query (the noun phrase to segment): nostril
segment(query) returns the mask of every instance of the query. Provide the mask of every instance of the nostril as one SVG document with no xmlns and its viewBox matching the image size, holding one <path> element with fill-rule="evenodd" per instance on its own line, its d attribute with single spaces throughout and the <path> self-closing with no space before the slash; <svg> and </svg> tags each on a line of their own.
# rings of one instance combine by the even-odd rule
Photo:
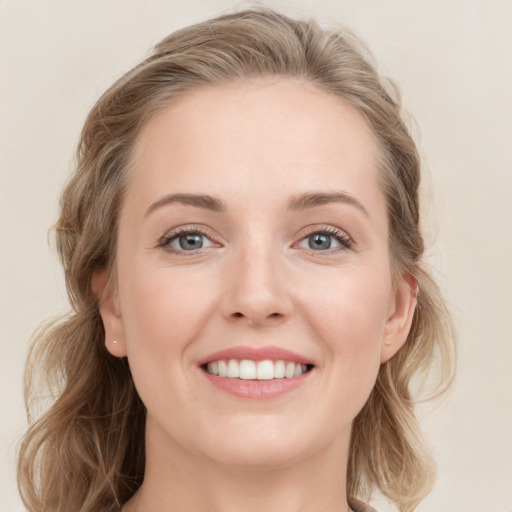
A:
<svg viewBox="0 0 512 512">
<path fill-rule="evenodd" d="M 245 314 L 241 312 L 235 312 L 231 314 L 231 318 L 246 318 L 251 323 L 258 323 L 265 320 L 265 319 L 270 320 L 268 319 L 274 318 L 278 319 L 284 316 L 278 312 L 274 312 L 264 316 L 254 315 L 250 314 Z"/>
</svg>

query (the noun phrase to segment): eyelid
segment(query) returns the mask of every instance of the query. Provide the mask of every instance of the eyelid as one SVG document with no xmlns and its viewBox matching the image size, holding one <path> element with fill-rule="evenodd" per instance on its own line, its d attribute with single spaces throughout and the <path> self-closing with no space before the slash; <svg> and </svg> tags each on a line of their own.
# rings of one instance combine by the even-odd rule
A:
<svg viewBox="0 0 512 512">
<path fill-rule="evenodd" d="M 173 241 L 183 235 L 190 234 L 200 234 L 206 238 L 215 245 L 219 246 L 219 242 L 217 242 L 215 233 L 205 226 L 193 225 L 189 225 L 179 226 L 168 231 L 158 240 L 157 247 L 162 249 L 172 254 L 180 256 L 188 256 L 196 254 L 209 247 L 201 247 L 200 249 L 192 251 L 187 251 L 180 249 L 171 248 L 170 242 Z"/>
<path fill-rule="evenodd" d="M 353 238 L 343 229 L 330 225 L 314 225 L 306 227 L 306 232 L 301 232 L 299 241 L 295 243 L 301 242 L 310 236 L 317 233 L 329 235 L 337 239 L 339 246 L 325 250 L 320 250 L 316 251 L 312 249 L 309 249 L 310 252 L 320 255 L 331 255 L 336 252 L 349 250 L 354 248 L 355 242 Z"/>
</svg>

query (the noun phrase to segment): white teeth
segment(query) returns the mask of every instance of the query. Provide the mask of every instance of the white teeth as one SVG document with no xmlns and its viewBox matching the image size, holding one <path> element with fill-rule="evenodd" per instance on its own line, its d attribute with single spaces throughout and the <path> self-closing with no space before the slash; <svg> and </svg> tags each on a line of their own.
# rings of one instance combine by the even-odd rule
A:
<svg viewBox="0 0 512 512">
<path fill-rule="evenodd" d="M 285 377 L 288 378 L 293 378 L 295 375 L 295 363 L 291 362 L 289 362 L 286 364 L 285 371 Z"/>
<path fill-rule="evenodd" d="M 257 377 L 256 363 L 251 360 L 241 360 L 239 367 L 240 378 L 245 380 L 256 379 Z"/>
<path fill-rule="evenodd" d="M 226 376 L 230 378 L 238 378 L 240 374 L 238 361 L 234 360 L 229 360 L 227 367 L 227 372 Z"/>
<path fill-rule="evenodd" d="M 221 360 L 213 362 L 207 364 L 207 373 L 229 378 L 238 378 L 246 380 L 267 380 L 298 377 L 307 371 L 307 366 L 288 361 L 279 360 L 275 361 L 269 360 L 265 360 L 256 362 L 251 360 L 238 360 L 233 359 L 229 360 Z"/>
<path fill-rule="evenodd" d="M 208 363 L 207 368 L 208 373 L 218 375 L 219 373 L 218 367 L 218 363 L 216 362 L 212 362 L 214 363 Z"/>
<path fill-rule="evenodd" d="M 274 377 L 274 363 L 270 360 L 264 360 L 257 363 L 257 380 L 272 380 Z"/>
<path fill-rule="evenodd" d="M 285 363 L 283 360 L 279 360 L 274 363 L 274 377 L 277 378 L 284 378 L 285 376 Z"/>
<path fill-rule="evenodd" d="M 219 362 L 218 360 L 218 375 L 221 377 L 226 377 L 227 371 L 227 366 L 225 361 L 224 360 L 220 360 Z"/>
</svg>

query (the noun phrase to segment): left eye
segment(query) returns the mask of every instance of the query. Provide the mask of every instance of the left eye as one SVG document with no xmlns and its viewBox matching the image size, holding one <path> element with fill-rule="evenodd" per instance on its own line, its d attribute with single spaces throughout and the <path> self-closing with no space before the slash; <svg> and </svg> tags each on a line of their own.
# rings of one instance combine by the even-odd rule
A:
<svg viewBox="0 0 512 512">
<path fill-rule="evenodd" d="M 341 232 L 334 232 L 321 231 L 313 233 L 302 239 L 298 246 L 313 250 L 314 251 L 325 251 L 331 249 L 351 248 L 351 242 L 348 236 Z"/>
</svg>

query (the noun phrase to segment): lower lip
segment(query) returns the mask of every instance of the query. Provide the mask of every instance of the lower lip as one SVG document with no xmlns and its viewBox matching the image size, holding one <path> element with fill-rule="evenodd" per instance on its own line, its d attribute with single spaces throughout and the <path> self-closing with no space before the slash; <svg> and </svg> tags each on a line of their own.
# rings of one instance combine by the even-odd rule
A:
<svg viewBox="0 0 512 512">
<path fill-rule="evenodd" d="M 306 382 L 313 369 L 297 377 L 267 380 L 247 380 L 232 378 L 221 377 L 210 374 L 201 369 L 201 371 L 213 386 L 231 395 L 242 398 L 255 399 L 267 399 L 277 397 L 294 390 Z"/>
</svg>

